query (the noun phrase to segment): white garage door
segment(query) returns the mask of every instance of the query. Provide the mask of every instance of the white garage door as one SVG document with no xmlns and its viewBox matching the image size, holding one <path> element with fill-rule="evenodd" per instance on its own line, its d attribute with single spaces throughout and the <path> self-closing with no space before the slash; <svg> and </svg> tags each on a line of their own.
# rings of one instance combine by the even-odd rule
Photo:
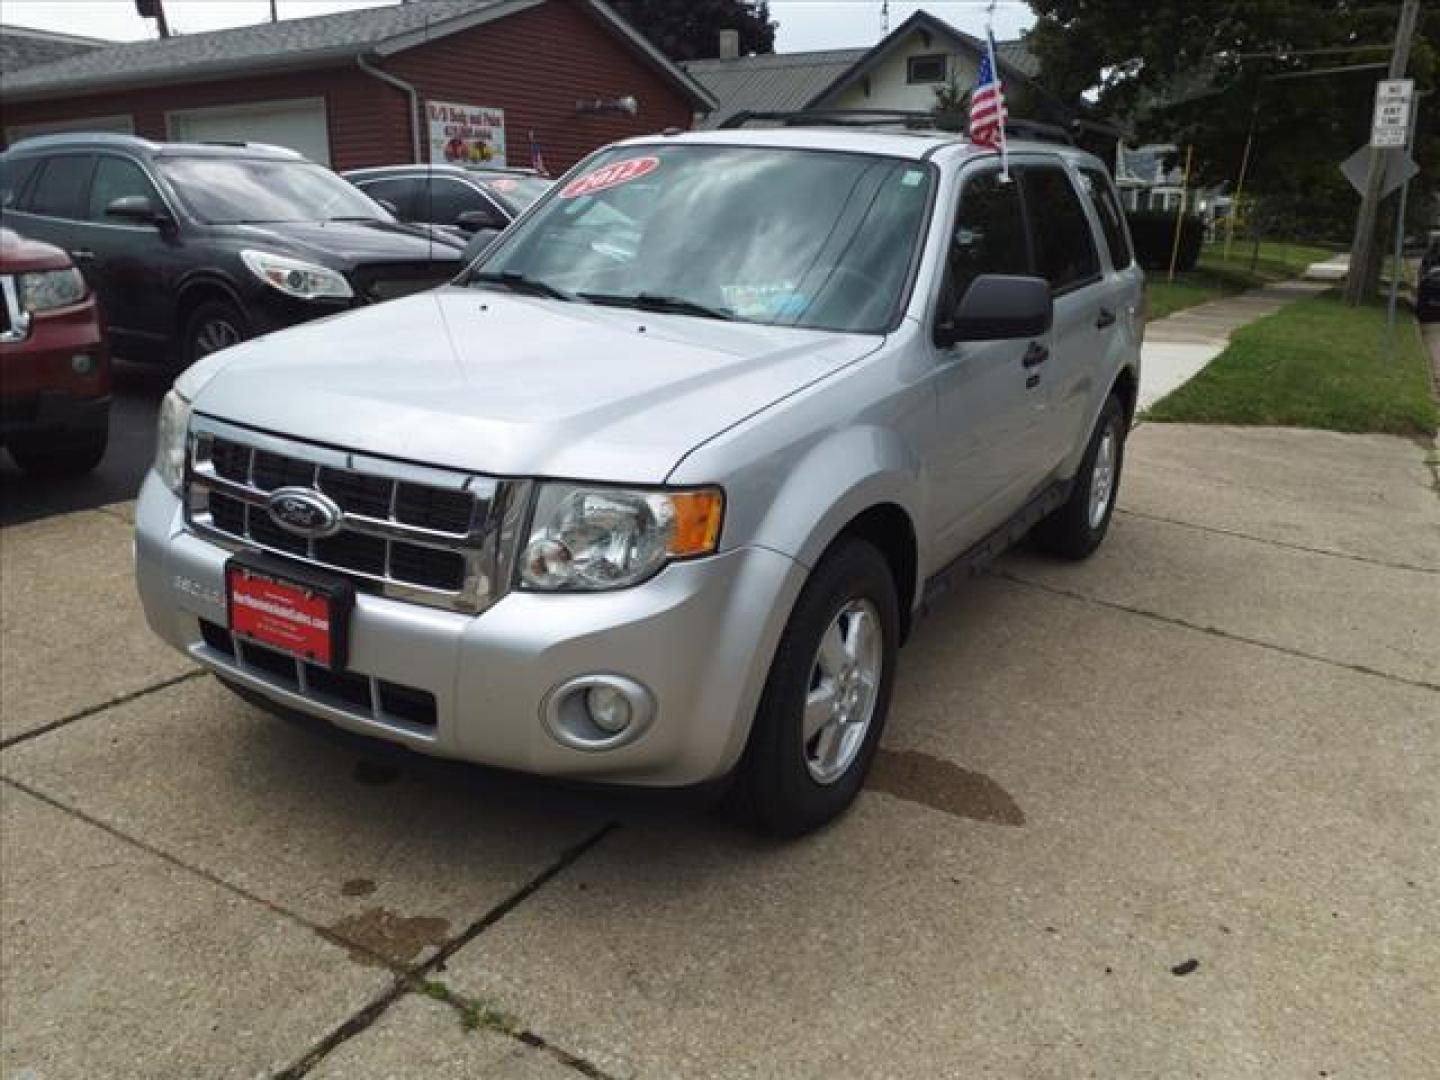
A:
<svg viewBox="0 0 1440 1080">
<path fill-rule="evenodd" d="M 176 141 L 253 142 L 283 146 L 297 151 L 310 160 L 328 165 L 330 160 L 325 105 L 322 99 L 265 102 L 242 106 L 171 111 L 167 116 L 169 137 Z"/>
</svg>

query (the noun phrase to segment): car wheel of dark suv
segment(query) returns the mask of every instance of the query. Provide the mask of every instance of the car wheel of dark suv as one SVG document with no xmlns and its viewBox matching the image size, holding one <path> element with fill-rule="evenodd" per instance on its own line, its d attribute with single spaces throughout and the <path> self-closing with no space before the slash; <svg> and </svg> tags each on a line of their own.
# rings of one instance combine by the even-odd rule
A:
<svg viewBox="0 0 1440 1080">
<path fill-rule="evenodd" d="M 186 322 L 182 343 L 181 360 L 187 367 L 206 356 L 239 343 L 249 337 L 249 323 L 243 311 L 232 302 L 215 300 L 200 304 L 190 315 Z"/>
</svg>

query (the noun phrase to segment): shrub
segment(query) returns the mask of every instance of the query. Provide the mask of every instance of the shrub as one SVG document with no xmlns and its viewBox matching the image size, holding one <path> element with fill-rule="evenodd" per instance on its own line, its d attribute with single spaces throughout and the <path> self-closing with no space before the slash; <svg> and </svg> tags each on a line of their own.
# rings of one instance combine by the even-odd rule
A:
<svg viewBox="0 0 1440 1080">
<path fill-rule="evenodd" d="M 1134 211 L 1126 214 L 1138 261 L 1147 269 L 1168 269 L 1174 243 L 1176 214 L 1165 211 Z M 1204 234 L 1203 222 L 1200 216 L 1188 213 L 1182 220 L 1177 270 L 1186 271 L 1194 268 L 1200 255 Z"/>
</svg>

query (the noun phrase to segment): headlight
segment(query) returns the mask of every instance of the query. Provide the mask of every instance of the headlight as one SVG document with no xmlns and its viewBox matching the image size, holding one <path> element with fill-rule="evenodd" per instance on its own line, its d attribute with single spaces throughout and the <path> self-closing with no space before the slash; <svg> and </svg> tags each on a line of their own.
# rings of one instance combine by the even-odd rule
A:
<svg viewBox="0 0 1440 1080">
<path fill-rule="evenodd" d="M 163 398 L 158 415 L 154 468 L 159 477 L 171 491 L 180 494 L 184 475 L 191 410 L 190 404 L 175 391 L 171 390 Z"/>
<path fill-rule="evenodd" d="M 670 561 L 713 553 L 718 541 L 723 511 L 723 493 L 713 488 L 688 491 L 641 491 L 547 483 L 539 489 L 527 543 L 520 558 L 520 581 L 523 588 L 545 591 L 595 591 L 628 587 L 649 578 Z"/>
<path fill-rule="evenodd" d="M 334 298 L 344 299 L 354 296 L 350 284 L 342 274 L 329 268 L 274 253 L 254 250 L 245 250 L 240 253 L 244 264 L 260 279 L 283 293 L 305 299 Z"/>
<path fill-rule="evenodd" d="M 18 276 L 19 303 L 22 309 L 31 312 L 41 312 L 71 305 L 83 299 L 86 293 L 85 281 L 80 271 L 72 267 L 59 270 L 23 273 Z"/>
</svg>

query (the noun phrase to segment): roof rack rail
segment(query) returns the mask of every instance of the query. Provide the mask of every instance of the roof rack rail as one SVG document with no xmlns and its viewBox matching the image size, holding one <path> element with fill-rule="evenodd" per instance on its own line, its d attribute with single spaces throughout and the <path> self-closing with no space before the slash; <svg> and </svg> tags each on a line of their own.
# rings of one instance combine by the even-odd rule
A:
<svg viewBox="0 0 1440 1080">
<path fill-rule="evenodd" d="M 925 111 L 870 109 L 818 109 L 793 111 L 764 111 L 742 110 L 727 118 L 718 125 L 718 129 L 736 129 L 755 121 L 778 123 L 784 126 L 879 127 L 902 127 L 906 130 L 926 130 L 968 138 L 966 132 L 954 132 L 938 127 L 934 113 Z M 1060 125 L 1025 119 L 1008 119 L 1005 124 L 1009 137 L 1075 146 L 1073 135 Z"/>
<path fill-rule="evenodd" d="M 742 110 L 727 118 L 718 125 L 718 129 L 735 129 L 755 121 L 772 122 L 787 126 L 877 127 L 890 126 L 902 126 L 908 130 L 936 129 L 935 118 L 931 112 L 919 111 L 872 109 L 817 109 L 793 111 L 766 111 Z"/>
</svg>

